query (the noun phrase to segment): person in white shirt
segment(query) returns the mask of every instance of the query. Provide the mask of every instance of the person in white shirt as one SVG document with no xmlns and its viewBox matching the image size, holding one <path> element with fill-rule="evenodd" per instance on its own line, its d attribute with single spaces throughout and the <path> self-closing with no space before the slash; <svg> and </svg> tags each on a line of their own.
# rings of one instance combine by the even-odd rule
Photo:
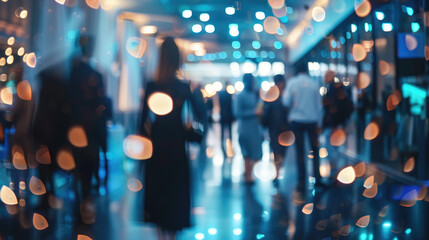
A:
<svg viewBox="0 0 429 240">
<path fill-rule="evenodd" d="M 319 170 L 319 145 L 318 138 L 323 114 L 322 113 L 322 99 L 319 93 L 320 85 L 317 81 L 312 79 L 307 73 L 306 65 L 298 67 L 297 71 L 298 75 L 288 81 L 283 98 L 283 105 L 289 109 L 289 114 L 288 118 L 291 130 L 292 130 L 295 136 L 295 142 L 297 158 L 298 176 L 299 183 L 297 189 L 304 190 L 306 182 L 305 146 L 304 141 L 305 134 L 307 132 L 314 158 L 313 157 L 314 162 L 313 166 L 314 172 L 314 176 L 316 180 L 316 187 L 322 187 L 321 178 Z"/>
</svg>

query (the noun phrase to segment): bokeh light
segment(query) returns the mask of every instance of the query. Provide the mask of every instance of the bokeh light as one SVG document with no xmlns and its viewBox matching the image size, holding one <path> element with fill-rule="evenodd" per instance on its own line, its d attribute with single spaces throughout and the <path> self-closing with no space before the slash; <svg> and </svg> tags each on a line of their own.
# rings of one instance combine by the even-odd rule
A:
<svg viewBox="0 0 429 240">
<path fill-rule="evenodd" d="M 173 109 L 173 101 L 171 97 L 165 93 L 160 92 L 156 92 L 152 94 L 151 94 L 148 99 L 148 106 L 151 111 L 157 115 L 161 115 L 161 116 L 169 114 Z"/>
<path fill-rule="evenodd" d="M 371 2 L 370 4 L 369 0 L 363 0 L 363 2 L 359 4 L 360 5 L 355 4 L 355 11 L 357 15 L 358 16 L 362 18 L 368 16 L 371 11 L 372 7 L 371 6 Z M 360 1 L 356 1 L 357 4 Z"/>
<path fill-rule="evenodd" d="M 264 28 L 265 31 L 270 34 L 274 34 L 273 35 L 277 33 L 277 29 L 280 28 L 280 23 L 278 19 L 270 16 L 265 19 L 263 24 Z"/>
<path fill-rule="evenodd" d="M 41 146 L 36 152 L 36 161 L 40 163 L 41 164 L 51 164 L 51 157 L 49 151 L 49 149 L 45 146 Z"/>
<path fill-rule="evenodd" d="M 268 102 L 273 102 L 277 100 L 279 98 L 280 94 L 279 88 L 275 85 L 271 87 L 270 87 L 268 91 L 264 91 L 262 88 L 260 91 L 260 96 L 263 101 Z"/>
<path fill-rule="evenodd" d="M 46 193 L 46 189 L 44 184 L 43 183 L 39 178 L 32 176 L 30 180 L 29 187 L 30 191 L 35 195 L 42 195 Z"/>
<path fill-rule="evenodd" d="M 100 0 L 85 0 L 87 5 L 91 8 L 96 9 L 98 9 L 100 5 Z"/>
<path fill-rule="evenodd" d="M 295 136 L 293 132 L 291 131 L 286 131 L 282 133 L 278 136 L 278 141 L 280 145 L 285 146 L 290 146 L 294 144 L 295 140 Z"/>
<path fill-rule="evenodd" d="M 352 166 L 348 166 L 340 171 L 337 177 L 337 180 L 342 183 L 345 184 L 349 184 L 353 183 L 356 177 L 354 169 Z"/>
<path fill-rule="evenodd" d="M 313 211 L 314 205 L 313 203 L 309 203 L 305 205 L 304 205 L 302 209 L 302 212 L 307 215 L 311 214 Z"/>
<path fill-rule="evenodd" d="M 343 145 L 347 139 L 347 136 L 344 130 L 342 129 L 336 129 L 331 133 L 330 140 L 330 144 L 333 146 L 337 147 Z"/>
<path fill-rule="evenodd" d="M 61 148 L 57 155 L 57 158 L 56 158 L 58 166 L 62 169 L 68 171 L 73 170 L 76 166 L 74 158 L 72 152 L 68 149 L 63 148 L 62 150 Z"/>
<path fill-rule="evenodd" d="M 143 187 L 142 183 L 141 182 L 141 181 L 136 178 L 131 178 L 127 180 L 127 185 L 129 190 L 133 192 L 139 192 Z"/>
<path fill-rule="evenodd" d="M 284 6 L 285 4 L 285 0 L 268 0 L 268 2 L 271 8 L 276 9 L 278 9 Z"/>
<path fill-rule="evenodd" d="M 380 129 L 379 128 L 378 124 L 374 122 L 371 122 L 366 128 L 364 132 L 364 139 L 367 140 L 372 140 L 376 138 L 379 134 Z"/>
<path fill-rule="evenodd" d="M 127 52 L 132 56 L 136 58 L 142 58 L 145 52 L 147 47 L 147 43 L 144 39 L 136 37 L 130 37 L 127 41 L 126 46 Z"/>
<path fill-rule="evenodd" d="M 8 105 L 12 105 L 13 103 L 13 95 L 12 88 L 10 87 L 5 87 L 0 90 L 0 96 L 1 102 Z"/>
<path fill-rule="evenodd" d="M 126 155 L 130 158 L 137 160 L 144 160 L 148 159 L 152 157 L 153 150 L 153 146 L 151 141 L 148 139 L 142 136 L 134 135 L 129 135 L 131 136 L 126 137 L 123 143 L 123 148 Z"/>
<path fill-rule="evenodd" d="M 46 219 L 46 218 L 41 215 L 37 213 L 34 213 L 33 218 L 33 225 L 36 229 L 40 231 L 45 229 L 49 227 L 49 225 Z"/>
<path fill-rule="evenodd" d="M 73 126 L 69 129 L 68 134 L 68 139 L 72 145 L 76 147 L 81 148 L 88 146 L 88 142 L 87 137 L 85 131 L 82 126 Z"/>
<path fill-rule="evenodd" d="M 364 196 L 367 198 L 373 198 L 377 195 L 378 191 L 378 187 L 377 183 L 373 183 L 371 187 L 370 188 L 366 188 L 363 193 L 363 197 Z"/>
<path fill-rule="evenodd" d="M 255 177 L 261 180 L 262 181 L 271 181 L 276 178 L 277 174 L 276 173 L 276 169 L 275 164 L 269 161 L 258 161 L 254 166 L 253 170 Z"/>
<path fill-rule="evenodd" d="M 358 88 L 363 89 L 367 88 L 370 84 L 371 82 L 371 78 L 369 74 L 365 72 L 360 72 L 357 76 L 357 80 L 356 84 Z"/>
<path fill-rule="evenodd" d="M 355 61 L 358 62 L 363 61 L 367 56 L 367 52 L 365 48 L 362 44 L 354 44 L 352 50 L 352 54 Z"/>
<path fill-rule="evenodd" d="M 317 6 L 313 8 L 312 12 L 312 16 L 313 20 L 317 22 L 321 22 L 325 20 L 326 15 L 325 11 L 322 7 L 318 6 Z"/>
<path fill-rule="evenodd" d="M 365 215 L 367 216 L 364 216 L 358 219 L 357 223 L 356 221 L 356 226 L 360 227 L 361 228 L 366 228 L 368 226 L 370 219 L 370 215 Z"/>
<path fill-rule="evenodd" d="M 3 185 L 0 191 L 0 198 L 3 203 L 7 205 L 17 205 L 18 203 L 17 197 L 16 196 L 14 192 L 8 187 Z"/>
<path fill-rule="evenodd" d="M 374 182 L 374 176 L 372 175 L 366 179 L 364 183 L 364 187 L 367 189 L 371 188 L 373 186 Z"/>
<path fill-rule="evenodd" d="M 37 60 L 36 56 L 34 52 L 30 53 L 29 52 L 26 56 L 25 61 L 27 65 L 28 66 L 32 68 L 35 68 L 37 64 Z"/>
<path fill-rule="evenodd" d="M 416 158 L 412 157 L 408 159 L 404 165 L 403 170 L 404 172 L 408 173 L 414 170 L 415 164 L 415 159 Z"/>
<path fill-rule="evenodd" d="M 30 101 L 32 98 L 32 92 L 30 84 L 27 80 L 26 80 L 19 82 L 16 89 L 18 97 L 24 100 Z"/>
</svg>

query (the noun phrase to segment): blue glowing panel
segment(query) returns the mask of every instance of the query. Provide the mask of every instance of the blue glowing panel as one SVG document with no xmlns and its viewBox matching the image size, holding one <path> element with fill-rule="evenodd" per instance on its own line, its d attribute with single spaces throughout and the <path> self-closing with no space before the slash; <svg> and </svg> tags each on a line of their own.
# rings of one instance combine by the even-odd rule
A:
<svg viewBox="0 0 429 240">
<path fill-rule="evenodd" d="M 424 33 L 399 33 L 398 36 L 398 58 L 405 59 L 420 58 L 424 58 L 425 37 Z"/>
</svg>

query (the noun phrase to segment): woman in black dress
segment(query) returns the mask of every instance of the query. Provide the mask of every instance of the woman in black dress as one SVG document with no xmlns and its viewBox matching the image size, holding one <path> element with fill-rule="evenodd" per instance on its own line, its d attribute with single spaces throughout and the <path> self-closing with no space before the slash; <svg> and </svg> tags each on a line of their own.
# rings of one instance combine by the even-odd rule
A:
<svg viewBox="0 0 429 240">
<path fill-rule="evenodd" d="M 149 82 L 146 88 L 141 118 L 140 133 L 144 136 L 148 137 L 153 142 L 153 154 L 151 158 L 146 161 L 146 169 L 144 189 L 145 196 L 144 207 L 144 221 L 154 223 L 158 228 L 158 233 L 159 239 L 175 239 L 176 232 L 188 227 L 190 227 L 190 173 L 188 156 L 186 150 L 186 145 L 185 128 L 182 119 L 182 113 L 186 102 L 190 102 L 191 106 L 195 106 L 189 84 L 182 82 L 176 78 L 176 73 L 180 66 L 180 60 L 179 49 L 172 38 L 166 38 L 161 47 L 160 59 L 156 77 L 154 82 Z M 164 115 L 156 115 L 150 108 L 148 101 L 153 93 L 161 93 L 166 94 L 171 97 L 173 103 L 171 112 Z"/>
</svg>

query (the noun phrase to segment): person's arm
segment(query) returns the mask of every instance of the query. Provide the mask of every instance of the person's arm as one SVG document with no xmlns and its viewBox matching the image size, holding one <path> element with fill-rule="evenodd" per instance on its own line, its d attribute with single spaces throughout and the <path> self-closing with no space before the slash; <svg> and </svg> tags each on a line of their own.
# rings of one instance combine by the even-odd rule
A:
<svg viewBox="0 0 429 240">
<path fill-rule="evenodd" d="M 286 89 L 284 91 L 284 95 L 283 93 L 282 100 L 283 106 L 287 109 L 289 109 L 291 107 L 292 103 L 292 92 L 291 90 L 292 84 L 290 83 L 286 85 Z"/>
</svg>

